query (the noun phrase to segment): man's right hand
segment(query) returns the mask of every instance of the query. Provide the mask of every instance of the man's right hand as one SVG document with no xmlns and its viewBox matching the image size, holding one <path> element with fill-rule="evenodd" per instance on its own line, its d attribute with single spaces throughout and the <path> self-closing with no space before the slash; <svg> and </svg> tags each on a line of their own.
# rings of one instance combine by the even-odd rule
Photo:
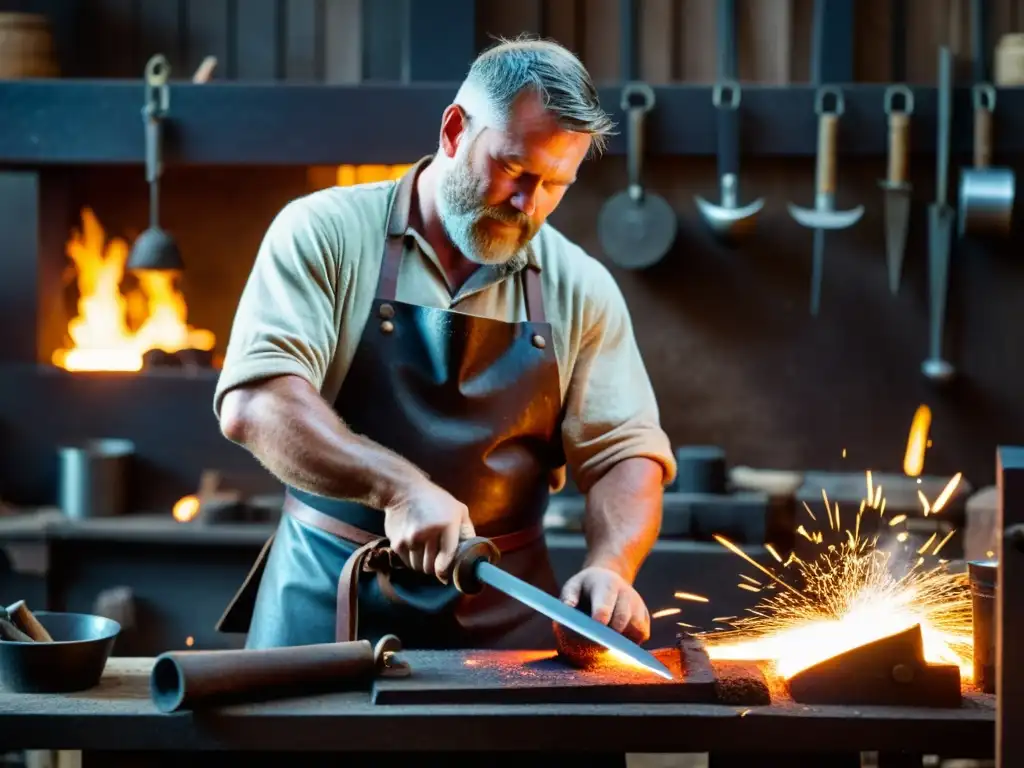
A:
<svg viewBox="0 0 1024 768">
<path fill-rule="evenodd" d="M 417 481 L 385 509 L 385 533 L 392 549 L 408 567 L 416 571 L 435 575 L 443 582 L 447 582 L 447 573 L 461 541 L 475 536 L 475 531 L 469 516 L 468 508 L 446 491 L 427 479 Z"/>
</svg>

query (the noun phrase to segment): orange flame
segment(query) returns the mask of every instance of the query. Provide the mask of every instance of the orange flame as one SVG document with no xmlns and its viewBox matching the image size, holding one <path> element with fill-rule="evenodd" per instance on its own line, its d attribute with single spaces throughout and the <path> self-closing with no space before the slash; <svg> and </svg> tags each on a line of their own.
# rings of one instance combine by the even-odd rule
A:
<svg viewBox="0 0 1024 768">
<path fill-rule="evenodd" d="M 102 227 L 92 210 L 85 208 L 82 212 L 82 229 L 73 231 L 67 245 L 67 253 L 74 267 L 79 292 L 78 313 L 67 325 L 71 348 L 57 350 L 52 357 L 53 364 L 70 371 L 140 371 L 143 366 L 143 356 L 148 350 L 159 349 L 170 353 L 184 349 L 213 350 L 215 336 L 209 330 L 195 329 L 187 324 L 187 304 L 176 284 L 178 275 L 172 272 L 146 270 L 137 272 L 139 288 L 124 294 L 121 289 L 129 249 L 124 240 L 117 238 L 107 241 Z M 138 321 L 136 330 L 131 328 L 133 318 Z"/>
</svg>

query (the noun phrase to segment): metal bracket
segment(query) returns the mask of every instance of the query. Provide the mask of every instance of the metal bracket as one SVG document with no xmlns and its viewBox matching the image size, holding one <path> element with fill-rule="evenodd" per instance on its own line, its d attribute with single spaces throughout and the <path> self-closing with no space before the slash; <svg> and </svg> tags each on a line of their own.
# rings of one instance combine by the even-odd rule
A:
<svg viewBox="0 0 1024 768">
<path fill-rule="evenodd" d="M 842 90 L 836 87 L 826 86 L 819 89 L 816 94 L 815 111 L 817 115 L 832 114 L 838 117 L 844 113 L 845 105 Z M 827 96 L 832 96 L 835 101 L 835 107 L 834 111 L 828 111 L 825 106 Z"/>
<path fill-rule="evenodd" d="M 913 92 L 907 87 L 903 85 L 894 85 L 886 89 L 884 100 L 884 110 L 887 115 L 896 112 L 901 112 L 908 115 L 913 113 L 914 109 L 914 99 Z M 894 103 L 897 96 L 903 96 L 904 106 L 902 110 L 898 110 L 894 109 Z"/>
<path fill-rule="evenodd" d="M 620 106 L 624 112 L 635 111 L 646 113 L 652 110 L 655 105 L 655 94 L 653 89 L 646 83 L 627 83 L 622 90 Z M 633 101 L 636 97 L 640 98 L 638 102 Z"/>
<path fill-rule="evenodd" d="M 738 109 L 741 99 L 741 89 L 739 83 L 732 81 L 724 81 L 715 84 L 712 94 L 712 100 L 715 107 L 729 109 Z"/>
<path fill-rule="evenodd" d="M 170 64 L 164 55 L 158 54 L 150 58 L 145 67 L 145 105 L 143 109 L 144 118 L 163 118 L 169 110 L 170 94 L 168 83 L 171 70 Z"/>
</svg>

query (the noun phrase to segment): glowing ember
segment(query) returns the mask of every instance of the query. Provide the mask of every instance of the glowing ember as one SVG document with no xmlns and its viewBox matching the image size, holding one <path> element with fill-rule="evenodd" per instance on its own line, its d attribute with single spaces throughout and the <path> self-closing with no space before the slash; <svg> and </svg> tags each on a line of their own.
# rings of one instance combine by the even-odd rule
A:
<svg viewBox="0 0 1024 768">
<path fill-rule="evenodd" d="M 130 248 L 123 240 L 116 238 L 106 241 L 104 231 L 93 212 L 87 208 L 82 211 L 82 230 L 74 231 L 67 244 L 67 253 L 73 264 L 79 292 L 78 315 L 67 326 L 72 347 L 55 351 L 52 360 L 54 365 L 72 371 L 138 371 L 142 369 L 144 352 L 156 349 L 171 353 L 185 349 L 213 350 L 215 338 L 211 331 L 191 328 L 187 323 L 187 304 L 176 284 L 177 273 L 150 270 L 136 272 L 139 288 L 123 294 L 121 285 Z"/>
<path fill-rule="evenodd" d="M 923 470 L 925 453 L 928 441 L 928 434 L 931 423 L 931 409 L 926 405 L 920 405 L 916 411 L 912 421 L 903 464 L 904 472 L 908 477 L 918 477 Z"/>
<path fill-rule="evenodd" d="M 971 598 L 967 574 L 951 574 L 937 556 L 956 531 L 952 530 L 939 540 L 936 533 L 919 547 L 880 547 L 878 535 L 863 539 L 860 534 L 861 518 L 869 508 L 884 516 L 884 497 L 867 472 L 865 500 L 844 529 L 838 506 L 823 495 L 828 528 L 825 532 L 801 528 L 806 538 L 822 548 L 818 558 L 807 564 L 791 553 L 778 572 L 759 564 L 726 538 L 715 536 L 717 541 L 771 579 L 762 588 L 758 579 L 744 575 L 740 587 L 749 591 L 773 591 L 742 618 L 722 617 L 733 629 L 704 635 L 711 659 L 773 662 L 776 672 L 786 679 L 822 661 L 921 624 L 927 662 L 958 665 L 963 680 L 971 681 L 973 648 Z M 958 473 L 933 503 L 922 496 L 926 512 L 933 513 L 947 502 L 961 479 Z M 793 568 L 801 587 L 797 589 L 784 578 L 786 569 Z M 902 543 L 910 537 L 902 531 L 896 541 Z M 899 515 L 890 525 L 906 519 Z M 812 509 L 807 509 L 810 518 L 816 519 Z M 825 534 L 836 543 L 825 543 Z"/>
<path fill-rule="evenodd" d="M 200 509 L 200 499 L 195 495 L 188 495 L 178 500 L 174 505 L 172 512 L 173 519 L 179 522 L 184 523 L 189 522 L 196 517 Z"/>
</svg>

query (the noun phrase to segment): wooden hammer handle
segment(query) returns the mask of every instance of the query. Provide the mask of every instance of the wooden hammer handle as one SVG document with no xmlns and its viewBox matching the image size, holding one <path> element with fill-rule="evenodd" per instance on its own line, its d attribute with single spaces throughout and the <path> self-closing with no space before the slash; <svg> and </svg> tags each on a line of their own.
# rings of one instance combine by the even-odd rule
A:
<svg viewBox="0 0 1024 768">
<path fill-rule="evenodd" d="M 893 185 L 906 183 L 908 172 L 909 117 L 905 112 L 894 112 L 889 115 L 889 140 L 888 181 Z"/>
<path fill-rule="evenodd" d="M 992 146 L 992 113 L 990 109 L 983 107 L 976 107 L 974 115 L 974 167 L 980 169 L 988 168 L 991 162 Z"/>
<path fill-rule="evenodd" d="M 28 608 L 24 600 L 19 600 L 7 608 L 8 613 L 16 626 L 33 640 L 39 642 L 53 642 L 53 638 L 45 628 Z"/>
<path fill-rule="evenodd" d="M 836 187 L 836 167 L 837 161 L 836 154 L 839 117 L 835 114 L 824 113 L 820 116 L 819 121 L 817 180 L 817 193 L 822 194 L 834 194 Z"/>
</svg>

